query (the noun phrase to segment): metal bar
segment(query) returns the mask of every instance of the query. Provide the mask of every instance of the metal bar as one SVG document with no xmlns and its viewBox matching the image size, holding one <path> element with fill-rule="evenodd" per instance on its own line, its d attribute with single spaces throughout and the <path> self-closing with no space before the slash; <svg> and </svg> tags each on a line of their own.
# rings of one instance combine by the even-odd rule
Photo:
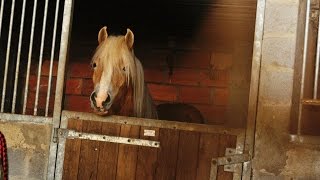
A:
<svg viewBox="0 0 320 180">
<path fill-rule="evenodd" d="M 258 102 L 259 84 L 260 80 L 261 62 L 262 45 L 263 39 L 264 24 L 265 14 L 266 0 L 257 0 L 257 7 L 256 14 L 255 29 L 254 38 L 253 51 L 252 60 L 251 77 L 250 84 L 249 99 L 248 110 L 247 121 L 246 136 L 245 143 L 244 152 L 248 152 L 253 158 L 254 154 L 254 143 L 255 131 L 257 112 Z M 251 175 L 252 163 L 247 161 L 243 166 L 242 179 L 247 180 L 251 179 Z"/>
<path fill-rule="evenodd" d="M 318 85 L 319 73 L 320 53 L 320 27 L 319 29 L 320 21 L 320 14 L 318 11 L 318 27 L 317 48 L 316 56 L 315 69 L 315 73 L 314 86 L 313 95 L 313 99 L 317 99 L 318 93 Z"/>
<path fill-rule="evenodd" d="M 217 159 L 215 158 L 214 157 L 211 161 L 210 175 L 209 180 L 216 180 L 217 178 L 218 172 L 218 168 Z"/>
<path fill-rule="evenodd" d="M 37 8 L 37 0 L 34 0 L 33 12 L 32 19 L 31 31 L 29 47 L 28 57 L 27 70 L 26 74 L 25 89 L 24 93 L 23 110 L 23 114 L 27 113 L 26 112 L 26 108 L 28 92 L 29 80 L 30 72 L 31 60 L 32 54 L 33 42 L 34 34 L 35 20 Z"/>
<path fill-rule="evenodd" d="M 251 160 L 251 158 L 249 154 L 236 154 L 234 155 L 222 157 L 217 158 L 217 164 L 220 165 L 225 165 L 236 164 L 246 162 Z"/>
<path fill-rule="evenodd" d="M 0 39 L 1 37 L 1 32 L 2 28 L 3 16 L 4 4 L 4 0 L 1 0 L 0 14 Z"/>
<path fill-rule="evenodd" d="M 43 57 L 44 42 L 45 38 L 46 22 L 47 18 L 48 0 L 45 1 L 45 6 L 43 18 L 42 35 L 41 40 L 40 53 L 38 67 L 38 73 L 37 80 L 36 93 L 35 100 L 34 111 L 34 115 L 37 115 L 38 102 L 39 96 L 40 80 L 41 76 L 41 72 Z"/>
<path fill-rule="evenodd" d="M 310 0 L 307 0 L 306 9 L 305 27 L 305 28 L 303 53 L 302 71 L 301 78 L 300 98 L 300 100 L 302 100 L 304 96 L 304 91 L 305 73 L 307 57 L 307 53 L 309 33 L 309 29 L 310 11 L 310 7 L 311 5 Z M 297 135 L 301 135 L 301 130 L 302 112 L 303 105 L 300 101 L 299 105 L 298 120 Z"/>
<path fill-rule="evenodd" d="M 44 117 L 28 115 L 15 114 L 7 113 L 0 113 L 0 119 L 6 121 L 24 122 L 29 123 L 52 124 L 52 118 L 50 117 Z"/>
<path fill-rule="evenodd" d="M 53 32 L 52 45 L 51 53 L 50 66 L 49 74 L 48 87 L 46 101 L 45 116 L 47 117 L 48 115 L 49 105 L 51 90 L 52 72 L 53 66 L 54 54 L 56 38 L 57 23 L 58 19 L 59 7 L 59 0 L 57 0 L 56 3 L 55 15 L 54 26 Z"/>
<path fill-rule="evenodd" d="M 62 24 L 61 37 L 60 45 L 59 60 L 56 84 L 55 97 L 54 105 L 53 120 L 53 128 L 59 128 L 61 115 L 63 90 L 64 85 L 65 69 L 66 62 L 67 58 L 67 54 L 71 29 L 72 18 L 73 12 L 73 0 L 65 0 L 64 5 L 63 20 Z M 51 180 L 55 179 L 55 171 L 58 145 L 54 142 L 53 141 L 50 143 L 49 156 L 48 168 L 47 179 Z M 53 132 L 50 139 L 54 139 L 54 133 Z"/>
<path fill-rule="evenodd" d="M 290 135 L 290 142 L 297 143 L 311 144 L 315 145 L 319 145 L 320 143 L 320 137 L 318 136 L 302 135 L 299 136 L 295 135 Z"/>
<path fill-rule="evenodd" d="M 62 129 L 58 129 L 59 140 L 60 138 L 75 139 L 89 140 L 98 141 L 115 143 L 133 145 L 142 146 L 158 148 L 160 147 L 160 143 L 159 141 L 155 141 L 140 139 L 130 138 L 114 136 L 102 135 L 89 133 L 77 132 L 73 130 L 64 129 L 60 128 Z"/>
<path fill-rule="evenodd" d="M 12 1 L 11 9 L 11 13 L 9 29 L 8 39 L 7 48 L 6 58 L 5 69 L 3 83 L 2 99 L 1 104 L 1 112 L 4 112 L 4 107 L 6 91 L 7 79 L 8 68 L 9 62 L 10 50 L 11 42 L 12 30 L 13 20 L 14 14 L 15 0 Z"/>
<path fill-rule="evenodd" d="M 15 113 L 16 99 L 18 80 L 20 78 L 18 78 L 20 66 L 20 65 L 21 47 L 23 34 L 24 20 L 25 16 L 25 12 L 26 0 L 23 0 L 23 3 L 21 17 L 20 31 L 19 38 L 18 48 L 16 64 L 15 79 L 14 83 L 14 87 L 12 101 L 12 105 L 11 112 L 14 113 Z"/>
<path fill-rule="evenodd" d="M 303 105 L 310 105 L 319 106 L 320 104 L 320 100 L 316 99 L 302 99 L 301 102 Z"/>
</svg>

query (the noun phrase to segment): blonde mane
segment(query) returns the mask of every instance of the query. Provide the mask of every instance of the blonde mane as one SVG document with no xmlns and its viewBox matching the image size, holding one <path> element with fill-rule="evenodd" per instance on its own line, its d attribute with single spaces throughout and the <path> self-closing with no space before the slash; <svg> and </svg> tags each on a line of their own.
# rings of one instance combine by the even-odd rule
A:
<svg viewBox="0 0 320 180">
<path fill-rule="evenodd" d="M 119 71 L 119 67 L 125 66 L 125 70 L 126 82 L 128 87 L 132 84 L 133 91 L 133 95 L 134 115 L 132 116 L 147 118 L 157 118 L 157 113 L 154 106 L 148 90 L 145 85 L 144 80 L 144 74 L 142 65 L 138 58 L 134 54 L 133 49 L 129 49 L 125 41 L 124 36 L 109 36 L 105 41 L 101 42 L 97 48 L 92 60 L 94 61 L 97 60 L 100 62 L 103 67 L 104 71 L 111 71 L 108 73 L 124 73 Z"/>
</svg>

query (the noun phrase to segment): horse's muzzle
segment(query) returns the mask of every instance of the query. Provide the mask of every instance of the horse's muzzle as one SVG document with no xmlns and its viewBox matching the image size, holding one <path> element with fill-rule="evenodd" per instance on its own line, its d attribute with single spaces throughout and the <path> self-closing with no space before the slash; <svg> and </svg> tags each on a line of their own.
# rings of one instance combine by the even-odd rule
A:
<svg viewBox="0 0 320 180">
<path fill-rule="evenodd" d="M 104 101 L 99 100 L 97 103 L 97 95 L 95 91 L 90 95 L 90 97 L 91 105 L 94 110 L 94 112 L 100 115 L 106 115 L 108 112 L 109 107 L 110 109 L 111 103 L 111 95 L 110 97 L 109 93 Z"/>
</svg>

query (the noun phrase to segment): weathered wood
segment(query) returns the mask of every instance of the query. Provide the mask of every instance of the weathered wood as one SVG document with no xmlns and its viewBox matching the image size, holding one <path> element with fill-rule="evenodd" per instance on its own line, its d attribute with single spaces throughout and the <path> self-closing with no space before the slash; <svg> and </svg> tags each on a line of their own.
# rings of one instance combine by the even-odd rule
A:
<svg viewBox="0 0 320 180">
<path fill-rule="evenodd" d="M 179 131 L 177 130 L 165 129 L 160 129 L 159 138 L 160 144 L 160 148 L 158 151 L 158 166 L 156 170 L 156 175 L 155 179 L 158 180 L 170 180 L 175 179 L 176 175 L 176 171 L 177 157 L 179 137 Z"/>
<path fill-rule="evenodd" d="M 78 179 L 81 180 L 81 179 L 85 180 L 92 179 L 96 179 L 97 177 L 97 167 L 98 163 L 99 147 L 99 141 L 83 140 L 81 142 L 81 150 L 79 168 Z M 82 132 L 93 133 L 100 133 L 101 131 L 101 122 L 87 121 L 83 121 L 83 125 Z"/>
<path fill-rule="evenodd" d="M 137 180 L 141 179 L 146 180 L 151 180 L 155 179 L 155 174 L 157 162 L 157 158 L 158 148 L 146 147 L 139 147 L 137 162 L 136 178 Z M 159 139 L 159 128 L 143 127 L 141 127 L 140 134 L 140 139 L 152 140 L 156 140 L 155 141 Z M 155 132 L 155 136 L 145 136 L 144 134 L 145 130 L 152 130 Z"/>
<path fill-rule="evenodd" d="M 116 179 L 118 156 L 118 150 L 119 144 L 116 143 L 100 142 L 100 149 L 99 153 L 98 170 L 97 179 L 100 180 L 107 180 L 105 179 L 111 180 Z M 120 124 L 104 123 L 103 122 L 101 130 L 101 134 L 115 136 L 119 136 L 120 132 Z"/>
<path fill-rule="evenodd" d="M 210 174 L 211 162 L 212 158 L 218 157 L 219 140 L 219 136 L 218 134 L 214 134 L 204 133 L 200 135 L 199 155 L 199 156 L 197 172 L 197 180 L 208 180 L 210 176 Z"/>
<path fill-rule="evenodd" d="M 178 153 L 177 172 L 176 179 L 187 180 L 192 180 L 196 179 L 197 169 L 198 159 L 199 139 L 199 133 L 195 132 L 187 131 L 180 131 L 180 135 Z"/>
<path fill-rule="evenodd" d="M 68 139 L 66 140 L 65 149 L 64 163 L 63 170 L 63 179 L 65 180 L 69 180 L 76 179 L 78 174 L 79 160 L 80 156 L 80 152 L 81 140 L 79 139 Z M 68 129 L 76 130 L 77 131 L 81 131 L 82 129 L 82 120 L 69 120 L 68 123 Z"/>
<path fill-rule="evenodd" d="M 236 136 L 228 135 L 220 135 L 219 142 L 219 148 L 218 153 L 219 157 L 221 157 L 225 156 L 226 148 L 235 148 L 236 146 Z M 225 172 L 223 166 L 219 166 L 218 169 L 218 175 L 217 179 L 220 180 L 232 180 L 233 178 L 233 173 L 229 172 Z"/>
<path fill-rule="evenodd" d="M 138 146 L 120 144 L 119 147 L 118 159 L 117 170 L 117 180 L 134 180 L 135 178 L 137 160 Z M 140 130 L 140 126 L 122 125 L 121 124 L 120 136 L 125 137 L 135 138 L 139 138 Z"/>
</svg>

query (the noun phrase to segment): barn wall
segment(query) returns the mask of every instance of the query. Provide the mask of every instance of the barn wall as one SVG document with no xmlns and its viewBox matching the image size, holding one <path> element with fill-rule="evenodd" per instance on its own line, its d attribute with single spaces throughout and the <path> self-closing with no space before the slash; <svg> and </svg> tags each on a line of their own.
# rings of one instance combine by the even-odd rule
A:
<svg viewBox="0 0 320 180">
<path fill-rule="evenodd" d="M 298 15 L 306 1 L 302 0 L 266 0 L 266 5 L 262 53 L 261 72 L 259 90 L 257 119 L 256 124 L 255 147 L 255 155 L 253 161 L 253 175 L 254 179 L 320 179 L 320 172 L 319 145 L 296 144 L 291 142 L 289 138 L 290 120 L 290 114 L 292 103 L 293 77 L 295 72 L 294 65 L 296 53 L 297 38 L 304 36 L 298 30 Z"/>
<path fill-rule="evenodd" d="M 4 135 L 6 139 L 8 156 L 9 172 L 9 180 L 17 180 L 26 179 L 31 180 L 42 179 L 46 179 L 47 168 L 49 152 L 49 148 L 51 132 L 51 126 L 42 124 L 36 124 L 7 121 L 0 119 L 0 130 Z"/>
</svg>

